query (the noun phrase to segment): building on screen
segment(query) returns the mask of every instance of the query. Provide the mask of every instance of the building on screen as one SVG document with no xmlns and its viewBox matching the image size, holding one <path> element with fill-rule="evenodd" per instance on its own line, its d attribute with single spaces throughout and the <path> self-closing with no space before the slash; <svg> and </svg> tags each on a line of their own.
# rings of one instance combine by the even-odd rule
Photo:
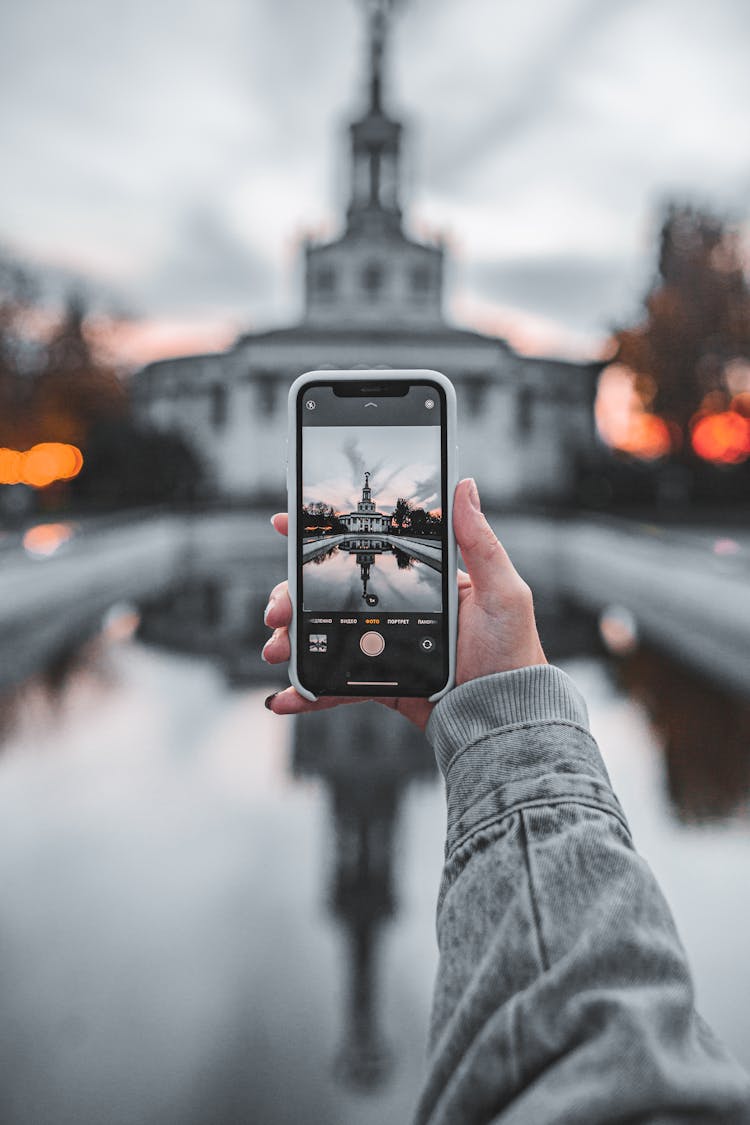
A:
<svg viewBox="0 0 750 1125">
<path fill-rule="evenodd" d="M 382 533 L 388 531 L 391 521 L 391 516 L 378 512 L 372 497 L 372 491 L 369 484 L 370 473 L 366 472 L 361 498 L 357 505 L 356 511 L 345 514 L 339 517 L 349 531 L 371 533 Z"/>
</svg>

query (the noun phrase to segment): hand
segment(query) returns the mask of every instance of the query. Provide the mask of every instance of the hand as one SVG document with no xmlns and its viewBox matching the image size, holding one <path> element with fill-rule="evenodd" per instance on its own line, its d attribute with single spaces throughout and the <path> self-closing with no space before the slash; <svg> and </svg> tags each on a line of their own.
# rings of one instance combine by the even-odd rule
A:
<svg viewBox="0 0 750 1125">
<path fill-rule="evenodd" d="M 478 492 L 473 479 L 460 481 L 455 491 L 453 522 L 456 538 L 468 572 L 458 571 L 459 602 L 457 664 L 457 685 L 490 674 L 547 662 L 536 629 L 531 590 L 514 568 L 508 556 L 481 512 Z M 275 631 L 263 648 L 263 659 L 272 664 L 287 662 L 290 656 L 288 629 L 293 614 L 286 582 L 282 582 L 272 590 L 263 620 Z M 305 699 L 292 687 L 268 697 L 266 704 L 275 714 L 292 714 L 326 709 L 340 704 L 363 701 L 349 697 L 324 697 L 314 702 Z M 377 701 L 397 710 L 423 729 L 434 706 L 425 699 L 406 698 L 382 698 Z M 288 516 L 281 512 L 272 518 L 273 526 L 284 536 L 288 530 Z"/>
</svg>

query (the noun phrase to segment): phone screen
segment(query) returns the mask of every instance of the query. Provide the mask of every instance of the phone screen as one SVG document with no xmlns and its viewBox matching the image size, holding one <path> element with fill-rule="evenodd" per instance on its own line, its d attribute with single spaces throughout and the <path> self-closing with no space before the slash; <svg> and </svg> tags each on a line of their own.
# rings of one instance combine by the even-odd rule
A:
<svg viewBox="0 0 750 1125">
<path fill-rule="evenodd" d="M 417 382 L 330 384 L 303 386 L 297 400 L 298 588 L 297 670 L 303 685 L 318 695 L 430 695 L 442 689 L 448 677 L 446 475 L 446 406 L 443 388 L 427 379 Z"/>
</svg>

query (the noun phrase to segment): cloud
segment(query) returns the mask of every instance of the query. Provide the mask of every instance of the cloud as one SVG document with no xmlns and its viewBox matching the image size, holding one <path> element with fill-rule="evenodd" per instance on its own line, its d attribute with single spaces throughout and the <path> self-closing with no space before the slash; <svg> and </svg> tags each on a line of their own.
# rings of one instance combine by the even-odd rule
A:
<svg viewBox="0 0 750 1125">
<path fill-rule="evenodd" d="M 416 506 L 428 508 L 439 500 L 440 488 L 440 471 L 436 468 L 425 477 L 414 481 L 412 494 L 407 498 Z"/>
<path fill-rule="evenodd" d="M 394 480 L 404 471 L 404 466 L 390 467 L 386 473 L 382 476 L 382 465 L 378 464 L 377 469 L 373 478 L 373 489 L 378 492 L 382 492 L 389 488 Z"/>
<path fill-rule="evenodd" d="M 581 255 L 559 255 L 475 263 L 467 273 L 468 284 L 484 298 L 531 309 L 543 316 L 560 318 L 572 329 L 581 331 L 604 330 L 631 305 L 635 305 L 648 280 L 643 261 L 638 259 L 598 258 Z"/>
<path fill-rule="evenodd" d="M 407 430 L 397 426 L 372 426 L 363 428 L 353 427 L 311 427 L 306 429 L 303 447 L 305 502 L 320 500 L 333 505 L 336 510 L 352 510 L 361 497 L 365 471 L 372 472 L 371 484 L 373 499 L 379 510 L 391 511 L 399 496 L 426 501 L 439 490 L 440 437 L 438 427 L 414 427 Z"/>
<path fill-rule="evenodd" d="M 360 444 L 357 438 L 353 435 L 346 438 L 342 445 L 342 451 L 351 468 L 352 485 L 356 488 L 361 486 L 364 479 L 364 474 L 367 469 L 366 463 L 360 449 Z"/>
<path fill-rule="evenodd" d="M 483 75 L 486 97 L 478 98 L 464 118 L 463 126 L 448 134 L 431 162 L 430 172 L 437 190 L 461 190 L 466 180 L 480 174 L 485 160 L 499 149 L 507 151 L 518 137 L 524 136 L 544 120 L 566 112 L 563 95 L 576 70 L 576 64 L 596 32 L 625 9 L 637 7 L 632 0 L 611 0 L 605 5 L 599 0 L 544 0 L 528 8 L 527 23 L 520 19 L 520 35 L 510 33 L 509 21 L 520 14 L 476 0 L 474 30 L 495 46 Z"/>
<path fill-rule="evenodd" d="M 262 300 L 264 291 L 272 284 L 273 263 L 267 260 L 250 245 L 245 244 L 220 212 L 205 205 L 198 204 L 185 211 L 169 245 L 157 265 L 143 276 L 139 289 L 142 309 L 157 308 L 161 313 L 192 312 L 213 313 L 220 310 L 237 315 L 246 314 L 253 304 Z"/>
<path fill-rule="evenodd" d="M 84 279 L 147 316 L 218 316 L 260 324 L 294 319 L 300 306 L 298 238 L 303 228 L 340 223 L 349 183 L 343 125 L 361 106 L 364 87 L 363 7 L 348 0 L 214 0 L 153 5 L 147 1 L 6 0 L 0 41 L 0 96 L 6 109 L 0 122 L 0 239 L 25 256 Z M 410 123 L 403 166 L 408 217 L 453 232 L 452 278 L 485 300 L 497 300 L 570 327 L 599 326 L 627 314 L 639 297 L 654 252 L 649 225 L 655 202 L 673 194 L 746 207 L 750 160 L 744 140 L 750 79 L 746 60 L 750 12 L 745 0 L 686 5 L 680 0 L 542 0 L 530 5 L 500 5 L 494 0 L 413 0 L 396 15 L 388 65 L 390 106 Z"/>
</svg>

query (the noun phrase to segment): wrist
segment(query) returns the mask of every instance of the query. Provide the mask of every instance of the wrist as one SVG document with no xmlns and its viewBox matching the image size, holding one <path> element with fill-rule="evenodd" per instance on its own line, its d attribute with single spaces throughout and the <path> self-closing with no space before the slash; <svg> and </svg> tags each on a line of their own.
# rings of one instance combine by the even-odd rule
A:
<svg viewBox="0 0 750 1125">
<path fill-rule="evenodd" d="M 588 731 L 588 714 L 583 696 L 568 675 L 553 665 L 539 663 L 509 671 L 475 678 L 453 689 L 436 706 L 427 725 L 426 733 L 434 749 L 442 772 L 446 773 L 457 750 L 481 737 L 489 731 L 525 723 L 570 722 Z"/>
<path fill-rule="evenodd" d="M 612 789 L 603 760 L 590 733 L 584 700 L 572 680 L 560 669 L 550 665 L 537 665 L 475 679 L 453 690 L 436 705 L 425 730 L 445 779 L 448 808 L 447 852 L 448 856 L 475 832 L 530 804 L 584 803 L 615 814 L 626 829 L 626 822 Z"/>
</svg>

